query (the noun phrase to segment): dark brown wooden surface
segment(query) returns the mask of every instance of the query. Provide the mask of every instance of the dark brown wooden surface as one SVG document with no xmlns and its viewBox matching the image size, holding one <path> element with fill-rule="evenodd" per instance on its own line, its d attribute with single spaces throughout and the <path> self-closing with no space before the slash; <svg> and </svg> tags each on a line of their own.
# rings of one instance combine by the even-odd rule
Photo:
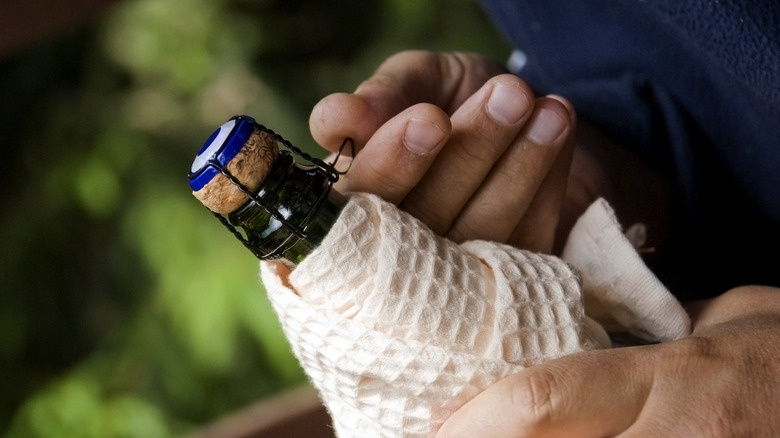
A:
<svg viewBox="0 0 780 438">
<path fill-rule="evenodd" d="M 109 6 L 120 0 L 3 0 L 0 4 L 0 58 L 4 57 L 56 34 L 78 26 L 85 22 L 98 16 Z"/>
<path fill-rule="evenodd" d="M 185 438 L 335 438 L 329 415 L 321 403 L 314 389 L 307 385 L 286 392 L 274 397 L 262 401 L 222 418 L 194 433 Z"/>
</svg>

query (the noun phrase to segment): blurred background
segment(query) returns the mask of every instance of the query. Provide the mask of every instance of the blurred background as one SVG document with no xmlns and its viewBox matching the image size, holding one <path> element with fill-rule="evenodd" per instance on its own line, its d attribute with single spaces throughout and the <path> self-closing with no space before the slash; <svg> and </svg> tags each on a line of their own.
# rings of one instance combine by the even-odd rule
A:
<svg viewBox="0 0 780 438">
<path fill-rule="evenodd" d="M 233 114 L 249 114 L 307 151 L 323 156 L 308 134 L 308 112 L 320 98 L 332 92 L 353 90 L 384 58 L 402 49 L 473 50 L 504 60 L 509 49 L 494 32 L 474 0 L 144 0 L 10 1 L 0 5 L 0 25 L 5 35 L 0 46 L 0 308 L 0 432 L 2 437 L 167 437 L 184 435 L 226 414 L 306 380 L 292 356 L 258 280 L 257 261 L 191 195 L 185 178 L 193 157 L 209 134 Z"/>
</svg>

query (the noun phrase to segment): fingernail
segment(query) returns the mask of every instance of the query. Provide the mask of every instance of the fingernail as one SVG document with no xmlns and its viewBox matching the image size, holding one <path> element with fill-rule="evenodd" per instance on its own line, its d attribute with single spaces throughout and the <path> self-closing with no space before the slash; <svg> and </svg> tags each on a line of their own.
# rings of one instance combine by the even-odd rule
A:
<svg viewBox="0 0 780 438">
<path fill-rule="evenodd" d="M 529 108 L 529 102 L 527 97 L 520 88 L 499 82 L 495 84 L 492 90 L 486 106 L 488 112 L 493 119 L 502 124 L 512 124 L 516 123 L 525 115 Z"/>
<path fill-rule="evenodd" d="M 541 108 L 535 116 L 530 122 L 530 127 L 526 135 L 533 142 L 538 144 L 549 143 L 557 139 L 563 132 L 567 125 L 567 121 L 559 115 L 553 110 L 546 108 Z"/>
<path fill-rule="evenodd" d="M 427 120 L 412 118 L 407 123 L 404 140 L 407 149 L 416 154 L 427 154 L 434 150 L 441 142 L 445 136 L 445 132 L 437 125 Z"/>
</svg>

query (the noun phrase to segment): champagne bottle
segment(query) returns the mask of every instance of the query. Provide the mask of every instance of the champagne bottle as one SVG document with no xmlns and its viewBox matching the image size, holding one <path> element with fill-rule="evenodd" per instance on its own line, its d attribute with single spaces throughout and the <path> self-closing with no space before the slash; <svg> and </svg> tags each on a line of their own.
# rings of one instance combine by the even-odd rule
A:
<svg viewBox="0 0 780 438">
<path fill-rule="evenodd" d="M 195 196 L 260 260 L 281 259 L 294 267 L 318 246 L 337 219 L 347 200 L 331 186 L 338 178 L 338 173 L 329 165 L 304 153 L 277 134 L 257 122 L 251 117 L 243 115 L 233 117 L 217 129 L 206 141 L 193 161 L 189 174 L 189 183 Z M 308 160 L 310 164 L 297 163 L 294 153 Z M 288 148 L 280 150 L 279 143 Z"/>
</svg>

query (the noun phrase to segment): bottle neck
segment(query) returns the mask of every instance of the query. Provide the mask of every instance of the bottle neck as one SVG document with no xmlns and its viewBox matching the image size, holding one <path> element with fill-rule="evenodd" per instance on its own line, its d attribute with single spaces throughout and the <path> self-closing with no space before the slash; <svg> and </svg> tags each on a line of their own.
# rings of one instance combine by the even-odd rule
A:
<svg viewBox="0 0 780 438">
<path fill-rule="evenodd" d="M 296 265 L 312 252 L 321 242 L 337 219 L 345 203 L 343 196 L 331 188 L 332 183 L 327 173 L 321 168 L 314 166 L 304 166 L 296 163 L 292 155 L 282 150 L 259 189 L 254 200 L 250 200 L 227 217 L 228 222 L 245 234 L 245 245 L 259 258 L 264 260 L 281 258 Z"/>
</svg>

